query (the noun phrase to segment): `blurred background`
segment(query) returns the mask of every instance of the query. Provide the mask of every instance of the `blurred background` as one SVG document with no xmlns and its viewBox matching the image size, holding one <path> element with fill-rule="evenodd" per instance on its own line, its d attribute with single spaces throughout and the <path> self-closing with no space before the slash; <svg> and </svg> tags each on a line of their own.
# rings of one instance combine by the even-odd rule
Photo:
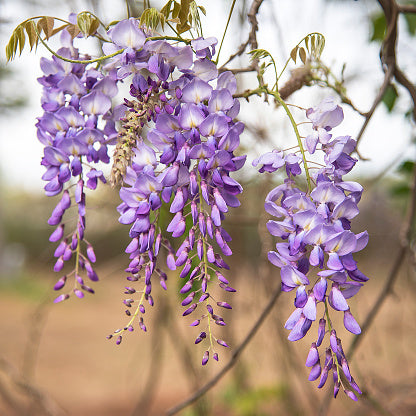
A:
<svg viewBox="0 0 416 416">
<path fill-rule="evenodd" d="M 122 303 L 127 259 L 124 250 L 129 241 L 128 228 L 118 223 L 116 210 L 119 200 L 117 192 L 104 186 L 89 196 L 88 239 L 95 246 L 100 282 L 94 285 L 95 295 L 54 305 L 52 288 L 58 277 L 53 271 L 53 245 L 47 241 L 51 230 L 46 222 L 57 200 L 44 196 L 40 161 L 43 151 L 36 138 L 35 120 L 40 114 L 39 57 L 49 55 L 41 44 L 35 54 L 24 51 L 21 57 L 6 65 L 4 48 L 14 27 L 27 17 L 44 15 L 66 18 L 69 13 L 92 9 L 106 23 L 126 17 L 126 7 L 123 1 L 69 0 L 60 2 L 45 0 L 1 0 L 0 5 L 0 191 L 0 415 L 159 415 L 189 395 L 220 370 L 232 353 L 221 350 L 220 363 L 210 362 L 204 369 L 200 365 L 203 349 L 193 345 L 198 331 L 188 327 L 190 320 L 181 317 L 178 275 L 169 274 L 167 293 L 158 287 L 155 291 L 156 307 L 146 313 L 148 333 L 133 332 L 118 346 L 104 337 L 126 323 Z M 388 91 L 366 130 L 359 149 L 366 161 L 360 161 L 347 179 L 362 182 L 365 190 L 352 231 L 369 230 L 370 244 L 357 258 L 360 269 L 371 279 L 350 303 L 355 317 L 362 322 L 382 288 L 398 250 L 401 223 L 405 215 L 415 157 L 414 126 L 409 117 L 410 101 L 398 85 Z M 277 176 L 256 175 L 250 163 L 258 155 L 279 146 L 289 148 L 293 136 L 282 112 L 254 97 L 249 104 L 242 101 L 241 119 L 248 125 L 241 141 L 249 161 L 238 178 L 245 188 L 241 207 L 230 213 L 225 227 L 232 236 L 229 281 L 239 291 L 226 299 L 234 309 L 224 316 L 228 325 L 222 329 L 221 336 L 234 348 L 244 338 L 280 280 L 278 271 L 264 259 L 274 243 L 264 227 L 268 218 L 260 202 L 279 181 Z M 368 111 L 383 79 L 378 53 L 385 28 L 377 1 L 265 0 L 259 14 L 258 46 L 269 50 L 281 66 L 299 40 L 309 32 L 318 31 L 326 36 L 326 47 L 322 58 L 335 74 L 343 72 L 348 95 L 360 110 Z M 307 382 L 308 370 L 304 364 L 314 331 L 297 343 L 290 343 L 283 325 L 293 308 L 290 295 L 280 297 L 272 312 L 233 370 L 197 404 L 183 411 L 181 415 L 220 415 L 245 416 L 318 414 L 325 392 L 316 389 L 316 383 Z M 416 414 L 416 320 L 414 256 L 408 254 L 393 291 L 386 301 L 350 364 L 358 384 L 366 389 L 366 396 L 356 404 L 342 395 L 330 405 L 335 415 L 385 414 L 412 415 Z M 400 19 L 400 64 L 411 80 L 416 81 L 416 19 Z M 238 1 L 222 53 L 223 62 L 246 38 L 249 28 L 245 18 L 251 1 Z M 222 36 L 231 1 L 200 1 L 208 10 L 203 22 L 204 36 Z M 315 105 L 332 91 L 316 87 L 306 87 L 292 95 L 288 101 L 307 108 Z M 357 135 L 364 119 L 344 104 L 345 121 L 336 133 Z M 239 75 L 240 91 L 257 86 L 255 75 Z M 84 46 L 96 54 L 99 46 L 90 40 Z M 353 339 L 344 330 L 342 334 L 344 349 Z M 129 6 L 139 14 L 143 3 L 131 1 Z M 234 66 L 245 66 L 249 60 L 244 56 Z M 160 7 L 165 2 L 151 1 L 151 6 Z"/>
</svg>

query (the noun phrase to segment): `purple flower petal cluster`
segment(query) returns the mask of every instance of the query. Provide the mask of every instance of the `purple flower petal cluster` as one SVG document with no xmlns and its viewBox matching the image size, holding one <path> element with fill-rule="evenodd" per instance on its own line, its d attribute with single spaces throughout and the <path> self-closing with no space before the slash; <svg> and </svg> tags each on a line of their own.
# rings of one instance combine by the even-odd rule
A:
<svg viewBox="0 0 416 416">
<path fill-rule="evenodd" d="M 67 62 L 53 56 L 51 60 L 41 57 L 41 68 L 44 74 L 38 81 L 43 85 L 42 106 L 44 113 L 37 121 L 37 137 L 45 147 L 41 164 L 47 169 L 42 178 L 46 181 L 45 192 L 47 196 L 62 195 L 47 223 L 57 227 L 50 237 L 51 242 L 60 242 L 53 255 L 57 258 L 53 271 L 60 272 L 64 267 L 64 263 L 75 257 L 75 268 L 57 281 L 55 291 L 63 288 L 69 276 L 74 275 L 74 286 L 73 291 L 77 297 L 82 298 L 85 292 L 94 293 L 93 289 L 85 284 L 80 274 L 82 269 L 91 281 L 99 280 L 92 265 L 95 261 L 95 255 L 92 246 L 84 239 L 86 202 L 85 187 L 94 190 L 97 186 L 97 181 L 106 182 L 102 171 L 93 166 L 99 162 L 108 163 L 109 159 L 106 142 L 113 131 L 106 126 L 101 128 L 103 116 L 110 110 L 112 97 L 116 95 L 118 89 L 115 80 L 86 65 Z M 71 59 L 81 59 L 78 50 L 73 47 L 71 35 L 64 30 L 61 37 L 62 48 L 58 50 L 58 55 Z M 65 233 L 65 224 L 62 219 L 66 211 L 77 209 L 76 223 L 72 231 Z M 55 303 L 70 297 L 68 293 L 56 297 Z M 85 255 L 81 250 L 81 242 L 85 247 Z"/>
<path fill-rule="evenodd" d="M 352 391 L 361 392 L 349 372 L 346 358 L 329 316 L 329 307 L 344 314 L 344 325 L 347 330 L 358 335 L 361 330 L 350 310 L 347 300 L 355 295 L 368 279 L 358 268 L 353 256 L 367 245 L 369 235 L 366 231 L 356 234 L 351 231 L 351 220 L 359 214 L 358 205 L 363 189 L 359 183 L 343 180 L 342 176 L 351 171 L 357 160 L 349 156 L 355 147 L 355 141 L 348 136 L 335 137 L 329 132 L 343 121 L 343 110 L 329 98 L 316 107 L 307 110 L 306 116 L 312 123 L 313 132 L 305 138 L 305 146 L 309 153 L 322 152 L 324 164 L 312 176 L 313 185 L 309 184 L 307 191 L 302 191 L 295 182 L 295 176 L 301 174 L 312 162 L 306 162 L 297 153 L 285 154 L 275 151 L 265 154 L 252 163 L 256 166 L 262 165 L 260 171 L 272 172 L 285 166 L 287 177 L 282 185 L 278 186 L 268 194 L 265 204 L 265 210 L 275 218 L 267 223 L 268 230 L 272 235 L 280 238 L 275 250 L 268 253 L 269 261 L 280 269 L 282 292 L 295 291 L 294 310 L 284 326 L 290 331 L 288 339 L 294 342 L 304 337 L 315 321 L 319 321 L 318 338 L 312 345 L 306 364 L 311 370 L 309 380 L 320 378 L 319 388 L 325 384 L 329 371 L 333 371 L 334 395 L 337 395 L 340 385 L 344 383 L 344 390 L 349 397 L 356 398 Z M 330 333 L 330 344 L 322 367 L 318 350 L 324 339 L 327 323 Z M 323 305 L 321 319 L 318 312 L 319 303 Z M 340 375 L 342 371 L 347 381 Z"/>
<path fill-rule="evenodd" d="M 124 301 L 130 320 L 127 325 L 110 336 L 117 335 L 117 343 L 121 343 L 123 331 L 132 331 L 135 321 L 139 320 L 140 329 L 147 331 L 143 319 L 145 300 L 153 306 L 152 281 L 156 275 L 165 290 L 167 275 L 158 266 L 157 260 L 161 246 L 167 250 L 167 267 L 172 270 L 181 267 L 180 277 L 187 280 L 180 291 L 183 295 L 184 317 L 205 305 L 201 316 L 190 325 L 195 326 L 206 323 L 207 328 L 200 333 L 196 340 L 196 344 L 206 340 L 209 344 L 202 361 L 203 366 L 208 362 L 210 352 L 216 361 L 218 356 L 214 349 L 215 342 L 222 346 L 228 346 L 223 340 L 215 338 L 212 332 L 211 322 L 221 326 L 225 325 L 224 320 L 212 307 L 232 309 L 228 302 L 214 301 L 208 289 L 212 280 L 216 280 L 220 288 L 227 292 L 235 292 L 220 270 L 230 268 L 221 256 L 230 256 L 232 252 L 228 244 L 232 239 L 221 225 L 229 208 L 241 205 L 236 196 L 242 192 L 242 186 L 229 175 L 243 166 L 246 157 L 233 154 L 239 145 L 239 137 L 245 127 L 242 123 L 234 121 L 239 112 L 239 102 L 232 97 L 236 90 L 236 79 L 229 71 L 219 75 L 216 66 L 211 60 L 216 40 L 212 38 L 194 40 L 191 47 L 174 45 L 162 40 L 145 40 L 149 35 L 139 28 L 136 20 L 130 19 L 119 22 L 108 34 L 114 43 L 105 46 L 105 54 L 125 49 L 106 66 L 121 81 L 131 75 L 130 98 L 125 100 L 126 113 L 122 119 L 114 160 L 113 173 L 116 180 L 122 177 L 123 185 L 120 190 L 121 203 L 118 208 L 121 223 L 131 225 L 130 232 L 131 241 L 126 250 L 130 257 L 127 280 L 144 282 L 141 290 L 128 286 L 125 293 L 130 297 Z M 168 204 L 172 218 L 165 231 L 159 226 L 160 210 Z M 177 249 L 173 249 L 175 237 L 183 239 Z"/>
</svg>

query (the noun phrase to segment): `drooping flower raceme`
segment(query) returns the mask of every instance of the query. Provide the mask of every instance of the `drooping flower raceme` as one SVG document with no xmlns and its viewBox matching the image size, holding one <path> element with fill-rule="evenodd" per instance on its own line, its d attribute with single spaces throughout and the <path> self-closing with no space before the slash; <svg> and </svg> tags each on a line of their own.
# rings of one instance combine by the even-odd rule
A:
<svg viewBox="0 0 416 416">
<path fill-rule="evenodd" d="M 102 121 L 103 115 L 109 111 L 113 97 L 118 93 L 115 80 L 84 64 L 66 62 L 53 56 L 51 61 L 41 57 L 41 68 L 45 75 L 38 80 L 43 85 L 42 106 L 44 113 L 36 123 L 38 140 L 45 146 L 42 163 L 47 168 L 42 178 L 46 181 L 45 192 L 47 196 L 62 195 L 48 221 L 49 224 L 56 227 L 50 237 L 50 241 L 59 243 L 53 255 L 57 258 L 54 268 L 54 272 L 61 272 L 65 263 L 75 256 L 75 266 L 71 271 L 59 279 L 55 286 L 55 290 L 61 290 L 65 285 L 68 277 L 74 276 L 73 292 L 81 299 L 85 292 L 94 293 L 93 289 L 85 284 L 80 272 L 84 270 L 91 281 L 97 281 L 98 277 L 92 265 L 96 259 L 92 245 L 84 239 L 86 199 L 85 187 L 94 190 L 97 186 L 97 180 L 106 181 L 101 170 L 94 167 L 99 162 L 108 163 L 107 145 L 112 133 Z M 82 60 L 77 49 L 73 47 L 71 37 L 67 31 L 63 31 L 60 39 L 64 46 L 57 53 L 66 58 Z M 67 229 L 63 216 L 68 211 L 74 211 L 70 217 L 77 217 L 76 223 L 71 231 Z M 70 297 L 68 292 L 57 297 L 55 303 Z"/>
<path fill-rule="evenodd" d="M 260 172 L 273 172 L 284 167 L 287 177 L 283 184 L 278 186 L 268 194 L 265 204 L 266 211 L 275 218 L 267 223 L 268 230 L 272 235 L 280 238 L 275 250 L 268 253 L 269 261 L 280 269 L 281 289 L 286 292 L 295 291 L 294 310 L 284 326 L 290 331 L 288 339 L 294 342 L 304 337 L 314 322 L 318 321 L 318 338 L 312 345 L 305 365 L 311 368 L 309 380 L 317 380 L 320 376 L 319 389 L 325 384 L 329 374 L 333 374 L 335 398 L 341 385 L 348 396 L 356 401 L 355 392 L 362 393 L 350 373 L 347 360 L 329 314 L 329 307 L 344 314 L 344 328 L 357 335 L 362 331 L 352 314 L 347 300 L 356 294 L 368 279 L 358 268 L 352 255 L 367 246 L 368 236 L 366 231 L 356 234 L 351 231 L 351 220 L 360 213 L 357 205 L 360 200 L 363 189 L 360 184 L 350 181 L 344 181 L 342 177 L 354 167 L 356 160 L 349 155 L 355 149 L 355 142 L 350 136 L 332 137 L 331 130 L 343 121 L 343 111 L 330 97 L 316 107 L 307 110 L 306 116 L 312 123 L 312 131 L 304 140 L 305 154 L 322 153 L 324 163 L 308 181 L 308 190 L 302 191 L 294 179 L 309 167 L 314 162 L 308 162 L 301 157 L 301 152 L 284 154 L 281 150 L 269 152 L 254 161 L 253 166 L 259 166 Z M 326 334 L 328 325 L 329 345 L 322 361 L 318 350 Z M 319 304 L 324 305 L 319 317 Z"/>
<path fill-rule="evenodd" d="M 126 250 L 130 258 L 124 302 L 129 320 L 127 324 L 110 335 L 119 344 L 125 331 L 133 331 L 136 325 L 147 331 L 143 318 L 147 305 L 153 306 L 152 287 L 156 278 L 165 290 L 167 277 L 159 258 L 161 248 L 166 249 L 167 268 L 174 270 L 180 267 L 179 275 L 184 281 L 181 291 L 185 317 L 198 309 L 199 315 L 190 325 L 202 327 L 194 343 L 208 343 L 201 362 L 204 366 L 211 357 L 218 361 L 215 345 L 228 346 L 225 341 L 214 336 L 212 324 L 226 325 L 218 310 L 232 308 L 227 302 L 214 300 L 211 294 L 213 280 L 226 292 L 235 292 L 221 270 L 229 268 L 223 257 L 232 254 L 229 244 L 231 238 L 222 225 L 229 208 L 240 206 L 237 198 L 243 187 L 230 175 L 244 166 L 245 156 L 235 155 L 244 124 L 234 121 L 239 112 L 239 102 L 233 98 L 236 88 L 236 80 L 230 71 L 220 75 L 211 58 L 215 52 L 216 38 L 196 39 L 185 45 L 152 38 L 152 34 L 140 27 L 135 18 L 119 21 L 108 33 L 109 39 L 103 46 L 104 54 L 114 56 L 98 69 L 82 63 L 65 62 L 54 56 L 51 61 L 43 60 L 41 64 L 45 75 L 40 81 L 44 87 L 43 106 L 45 112 L 38 122 L 38 137 L 46 147 L 42 163 L 47 169 L 43 178 L 48 182 L 45 189 L 48 196 L 63 195 L 48 222 L 57 227 L 50 240 L 60 242 L 55 254 L 57 261 L 54 271 L 61 271 L 65 262 L 75 255 L 75 269 L 59 280 L 54 289 L 61 290 L 70 274 L 75 276 L 75 294 L 81 298 L 84 290 L 94 292 L 81 280 L 80 271 L 84 269 L 91 280 L 98 280 L 91 264 L 96 260 L 91 244 L 86 243 L 86 255 L 79 247 L 85 241 L 85 186 L 95 190 L 98 178 L 105 182 L 102 172 L 93 166 L 100 162 L 109 163 L 108 146 L 115 144 L 111 182 L 120 187 L 119 223 L 130 225 L 130 243 Z M 57 53 L 66 58 L 82 60 L 68 33 L 64 30 L 61 41 L 65 44 Z M 77 221 L 74 231 L 64 234 L 63 214 L 71 207 L 78 207 Z M 129 94 L 120 104 L 114 105 L 120 82 L 130 85 Z M 160 225 L 160 212 L 165 206 L 171 212 L 171 220 L 166 230 Z M 58 297 L 58 302 L 69 297 L 67 293 Z"/>
</svg>

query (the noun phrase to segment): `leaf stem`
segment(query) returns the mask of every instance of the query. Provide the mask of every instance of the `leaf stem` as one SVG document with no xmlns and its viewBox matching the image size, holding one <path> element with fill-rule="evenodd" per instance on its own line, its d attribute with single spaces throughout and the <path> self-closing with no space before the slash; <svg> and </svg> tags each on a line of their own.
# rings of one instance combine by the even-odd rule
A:
<svg viewBox="0 0 416 416">
<path fill-rule="evenodd" d="M 217 56 L 215 63 L 217 66 L 219 58 L 220 54 L 223 44 L 228 27 L 231 19 L 234 8 L 236 1 L 237 0 L 233 0 L 228 17 L 226 25 L 224 31 L 221 41 Z"/>
<path fill-rule="evenodd" d="M 310 193 L 312 188 L 311 183 L 311 179 L 308 167 L 307 162 L 305 151 L 298 129 L 297 125 L 288 107 L 284 101 L 280 96 L 279 91 L 270 91 L 265 87 L 263 88 L 266 93 L 271 95 L 281 104 L 290 120 L 294 131 L 297 138 L 298 144 L 301 152 L 304 165 L 305 171 L 308 187 L 308 190 Z"/>
</svg>

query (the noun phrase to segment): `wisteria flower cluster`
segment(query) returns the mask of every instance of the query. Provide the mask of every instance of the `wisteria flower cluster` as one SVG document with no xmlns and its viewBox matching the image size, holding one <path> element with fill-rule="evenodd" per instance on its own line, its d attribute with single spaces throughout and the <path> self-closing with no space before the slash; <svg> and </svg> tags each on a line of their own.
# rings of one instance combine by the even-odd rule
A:
<svg viewBox="0 0 416 416">
<path fill-rule="evenodd" d="M 329 306 L 336 311 L 344 312 L 344 327 L 354 334 L 359 334 L 361 330 L 350 310 L 347 300 L 355 295 L 368 279 L 358 268 L 352 255 L 367 246 L 368 236 L 366 231 L 356 234 L 351 231 L 351 221 L 359 212 L 357 205 L 360 200 L 363 189 L 361 185 L 355 182 L 343 180 L 343 176 L 352 170 L 357 160 L 350 156 L 357 143 L 349 136 L 333 137 L 331 130 L 343 121 L 343 110 L 330 97 L 316 107 L 307 110 L 306 115 L 312 125 L 312 132 L 306 137 L 298 152 L 285 154 L 277 150 L 267 153 L 254 161 L 253 165 L 259 167 L 260 172 L 273 172 L 283 168 L 287 176 L 283 183 L 271 191 L 266 198 L 265 210 L 275 218 L 267 223 L 268 230 L 272 235 L 280 238 L 275 250 L 268 253 L 269 261 L 280 269 L 282 291 L 287 292 L 295 290 L 294 309 L 284 327 L 290 331 L 288 340 L 297 341 L 306 335 L 314 322 L 318 320 L 318 337 L 312 344 L 305 366 L 311 367 L 309 380 L 313 381 L 320 377 L 319 388 L 323 387 L 329 374 L 333 374 L 335 398 L 342 384 L 346 395 L 356 400 L 355 392 L 362 393 L 349 371 L 348 363 L 339 338 L 329 316 Z M 320 164 L 314 175 L 310 175 L 308 166 L 315 162 L 306 161 L 305 155 L 322 154 L 324 164 Z M 302 191 L 296 183 L 303 170 L 307 176 L 308 191 Z M 327 332 L 329 332 L 329 344 L 322 361 L 318 349 L 322 344 Z M 323 305 L 320 318 L 318 310 L 319 304 Z"/>
<path fill-rule="evenodd" d="M 42 106 L 44 113 L 37 121 L 37 137 L 45 147 L 42 163 L 47 168 L 42 178 L 46 181 L 45 192 L 48 197 L 63 194 L 47 223 L 56 227 L 50 237 L 50 242 L 59 242 L 54 254 L 57 259 L 54 268 L 54 272 L 61 272 L 65 263 L 75 256 L 75 267 L 68 273 L 60 278 L 55 286 L 55 290 L 61 290 L 65 285 L 68 277 L 74 276 L 74 285 L 72 291 L 81 299 L 85 292 L 95 293 L 93 289 L 85 284 L 80 272 L 84 270 L 91 281 L 97 281 L 98 277 L 92 265 L 96 260 L 92 245 L 84 239 L 86 223 L 85 219 L 86 201 L 85 187 L 92 190 L 96 189 L 98 180 L 106 182 L 102 171 L 93 167 L 100 162 L 109 163 L 107 144 L 112 136 L 112 125 L 103 124 L 103 115 L 110 110 L 112 99 L 117 93 L 118 89 L 115 80 L 81 63 L 76 64 L 64 61 L 54 56 L 51 61 L 41 57 L 41 68 L 44 74 L 38 81 L 43 85 Z M 77 49 L 73 47 L 71 36 L 65 30 L 61 37 L 62 47 L 58 52 L 61 56 L 74 60 L 86 59 L 89 57 L 80 57 Z M 64 214 L 71 209 L 78 211 L 69 217 L 76 218 L 76 223 L 72 231 L 65 230 Z M 66 293 L 57 297 L 55 303 L 68 298 L 70 294 Z M 85 250 L 81 250 L 81 243 L 85 246 Z"/>
<path fill-rule="evenodd" d="M 85 65 L 63 62 L 57 58 L 41 61 L 45 76 L 39 80 L 44 86 L 43 106 L 45 113 L 38 121 L 38 137 L 46 147 L 42 163 L 48 168 L 43 178 L 48 182 L 45 189 L 48 196 L 64 193 L 48 223 L 59 226 L 51 236 L 51 241 L 61 241 L 55 253 L 58 259 L 54 269 L 59 272 L 67 260 L 76 252 L 75 281 L 75 294 L 81 298 L 83 289 L 92 292 L 79 275 L 79 269 L 85 269 L 90 280 L 98 280 L 91 264 L 95 259 L 92 247 L 88 242 L 85 257 L 79 249 L 80 242 L 84 241 L 85 217 L 84 179 L 88 178 L 86 186 L 95 190 L 98 178 L 105 182 L 103 173 L 91 166 L 99 162 L 109 163 L 107 147 L 115 142 L 111 183 L 120 185 L 119 223 L 130 224 L 131 242 L 126 249 L 130 258 L 124 304 L 130 321 L 107 338 L 115 336 L 117 345 L 121 342 L 123 332 L 134 330 L 135 325 L 146 331 L 144 320 L 145 304 L 153 305 L 152 286 L 156 277 L 165 290 L 167 277 L 158 259 L 161 247 L 167 250 L 166 263 L 169 269 L 181 268 L 179 275 L 184 281 L 181 291 L 185 317 L 198 309 L 200 313 L 191 326 L 204 326 L 194 343 L 208 342 L 202 361 L 205 366 L 211 356 L 218 361 L 215 343 L 228 348 L 225 341 L 214 336 L 212 324 L 226 325 L 217 308 L 232 309 L 227 302 L 215 301 L 210 292 L 211 282 L 216 280 L 220 288 L 227 292 L 235 292 L 221 270 L 229 268 L 223 257 L 232 254 L 229 244 L 231 237 L 221 225 L 229 208 L 240 206 L 237 198 L 243 187 L 230 175 L 244 166 L 245 156 L 235 155 L 244 124 L 235 120 L 239 112 L 239 102 L 232 97 L 236 90 L 236 79 L 230 71 L 219 74 L 216 66 L 211 59 L 217 42 L 215 38 L 197 39 L 184 46 L 161 39 L 153 39 L 152 34 L 140 27 L 135 18 L 119 21 L 108 33 L 110 42 L 104 44 L 104 54 L 114 56 L 98 70 Z M 78 205 L 77 229 L 68 236 L 64 234 L 63 214 L 71 206 L 70 187 L 75 185 L 72 205 Z M 67 45 L 57 52 L 66 58 L 79 59 L 78 52 L 73 46 L 65 31 L 62 39 Z M 130 83 L 130 95 L 123 103 L 113 106 L 112 99 L 117 95 L 119 83 Z M 167 206 L 173 217 L 165 231 L 160 224 L 160 211 Z M 60 279 L 54 289 L 60 290 L 64 285 L 68 275 Z M 59 296 L 56 301 L 68 299 L 69 293 Z"/>
</svg>

